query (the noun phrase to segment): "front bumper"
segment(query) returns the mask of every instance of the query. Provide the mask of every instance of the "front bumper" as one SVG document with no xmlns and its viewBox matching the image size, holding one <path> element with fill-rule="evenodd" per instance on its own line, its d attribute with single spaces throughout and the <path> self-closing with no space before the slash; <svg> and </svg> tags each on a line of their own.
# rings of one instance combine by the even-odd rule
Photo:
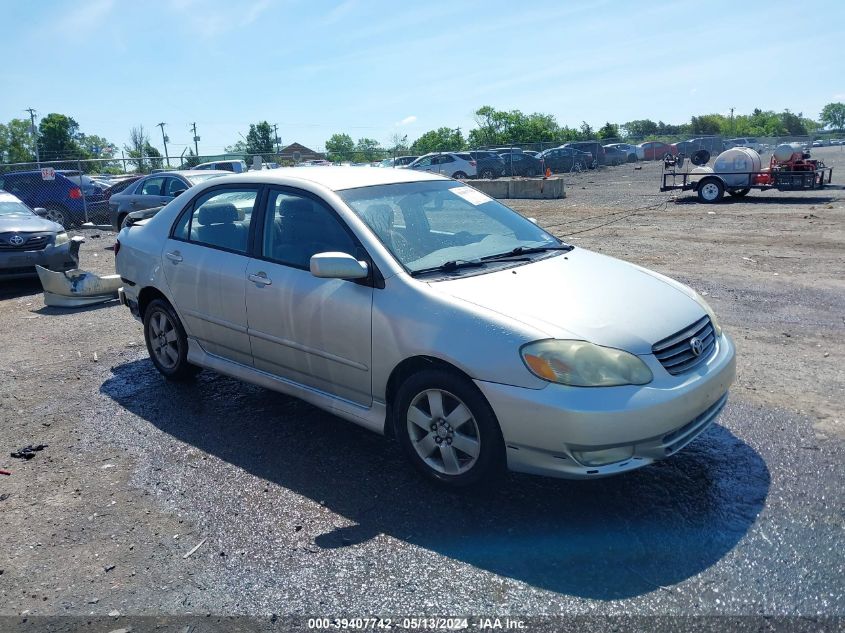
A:
<svg viewBox="0 0 845 633">
<path fill-rule="evenodd" d="M 727 392 L 735 377 L 735 347 L 730 337 L 723 333 L 711 358 L 683 376 L 670 376 L 653 356 L 642 356 L 656 378 L 646 386 L 588 388 L 551 384 L 538 390 L 481 381 L 476 382 L 497 415 L 507 449 L 508 468 L 515 471 L 567 478 L 591 478 L 611 475 L 635 469 L 672 455 L 685 446 L 716 420 L 727 400 Z M 612 463 L 600 463 L 602 454 L 606 459 Z"/>
<path fill-rule="evenodd" d="M 71 253 L 71 244 L 68 242 L 59 246 L 49 245 L 43 249 L 32 251 L 0 251 L 0 277 L 4 280 L 22 279 L 37 276 L 35 266 L 38 265 L 51 270 L 60 271 L 71 270 L 78 265 Z"/>
</svg>

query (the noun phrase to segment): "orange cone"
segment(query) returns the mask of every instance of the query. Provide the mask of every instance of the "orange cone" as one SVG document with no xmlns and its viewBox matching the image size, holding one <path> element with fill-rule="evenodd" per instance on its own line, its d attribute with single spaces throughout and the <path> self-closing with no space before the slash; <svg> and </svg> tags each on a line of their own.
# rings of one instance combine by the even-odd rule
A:
<svg viewBox="0 0 845 633">
<path fill-rule="evenodd" d="M 550 168 L 547 167 L 545 173 L 545 177 L 547 178 L 551 177 L 552 172 L 551 172 Z"/>
</svg>

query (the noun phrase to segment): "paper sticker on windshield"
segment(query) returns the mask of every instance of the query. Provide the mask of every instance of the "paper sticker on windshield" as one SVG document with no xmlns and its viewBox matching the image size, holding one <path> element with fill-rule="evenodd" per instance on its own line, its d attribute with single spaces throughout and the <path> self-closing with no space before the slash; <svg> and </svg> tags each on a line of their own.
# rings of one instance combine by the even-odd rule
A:
<svg viewBox="0 0 845 633">
<path fill-rule="evenodd" d="M 492 201 L 492 199 L 485 194 L 469 186 L 463 186 L 449 190 L 453 193 L 459 196 L 474 205 L 480 205 Z"/>
</svg>

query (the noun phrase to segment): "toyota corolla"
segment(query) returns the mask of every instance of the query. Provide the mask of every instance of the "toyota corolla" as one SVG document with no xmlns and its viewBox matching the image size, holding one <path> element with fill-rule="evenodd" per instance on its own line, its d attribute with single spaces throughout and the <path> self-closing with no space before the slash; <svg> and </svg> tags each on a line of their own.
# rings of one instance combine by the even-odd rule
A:
<svg viewBox="0 0 845 633">
<path fill-rule="evenodd" d="M 120 231 L 115 249 L 117 271 L 123 279 L 121 299 L 141 321 L 152 363 L 168 380 L 188 379 L 202 367 L 289 394 L 374 431 L 394 436 L 411 462 L 428 477 L 449 487 L 479 483 L 506 469 L 576 479 L 620 474 L 675 454 L 712 424 L 724 406 L 735 374 L 734 345 L 705 301 L 694 290 L 655 272 L 567 244 L 499 202 L 456 180 L 409 170 L 338 169 L 282 170 L 249 173 L 201 183 L 168 204 L 153 218 Z"/>
</svg>

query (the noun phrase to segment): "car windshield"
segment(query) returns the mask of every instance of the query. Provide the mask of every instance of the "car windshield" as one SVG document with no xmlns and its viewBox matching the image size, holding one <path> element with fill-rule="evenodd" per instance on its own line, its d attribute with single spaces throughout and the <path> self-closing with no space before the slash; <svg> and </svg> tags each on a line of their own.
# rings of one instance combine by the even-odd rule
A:
<svg viewBox="0 0 845 633">
<path fill-rule="evenodd" d="M 201 182 L 224 175 L 225 174 L 218 174 L 192 174 L 185 176 L 191 183 L 193 186 Z"/>
<path fill-rule="evenodd" d="M 489 256 L 506 254 L 520 247 L 525 249 L 561 246 L 560 241 L 514 211 L 475 189 L 450 180 L 392 184 L 344 190 L 337 192 L 357 215 L 363 220 L 398 261 L 411 273 L 441 266 L 447 262 L 478 260 Z"/>
<path fill-rule="evenodd" d="M 23 203 L 16 200 L 10 200 L 0 199 L 0 217 L 15 216 L 27 216 L 32 215 L 31 210 L 25 205 Z"/>
</svg>

